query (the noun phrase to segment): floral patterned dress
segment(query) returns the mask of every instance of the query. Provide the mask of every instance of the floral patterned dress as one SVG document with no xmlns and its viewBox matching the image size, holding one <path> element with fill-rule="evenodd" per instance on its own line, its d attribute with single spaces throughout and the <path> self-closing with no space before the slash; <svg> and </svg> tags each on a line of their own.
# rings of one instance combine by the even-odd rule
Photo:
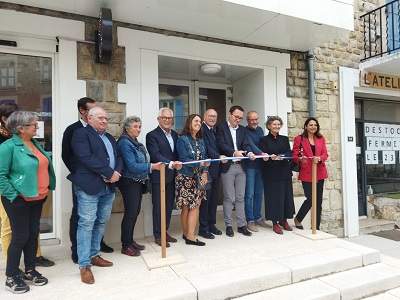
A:
<svg viewBox="0 0 400 300">
<path fill-rule="evenodd" d="M 200 166 L 195 168 L 193 176 L 187 176 L 180 173 L 176 176 L 175 181 L 175 185 L 176 207 L 178 209 L 182 209 L 182 205 L 186 205 L 189 209 L 193 209 L 197 207 L 199 200 L 207 200 L 206 191 L 198 189 L 197 177 L 202 175 L 202 167 Z M 202 159 L 200 148 L 199 146 L 196 146 L 197 154 L 197 161 Z"/>
</svg>

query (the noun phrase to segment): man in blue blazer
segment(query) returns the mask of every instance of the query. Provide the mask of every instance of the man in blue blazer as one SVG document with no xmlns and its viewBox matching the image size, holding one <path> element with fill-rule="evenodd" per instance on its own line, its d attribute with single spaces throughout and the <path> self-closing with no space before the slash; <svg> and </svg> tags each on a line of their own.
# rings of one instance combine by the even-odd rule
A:
<svg viewBox="0 0 400 300">
<path fill-rule="evenodd" d="M 208 239 L 214 239 L 216 235 L 222 235 L 222 233 L 216 226 L 216 215 L 218 198 L 220 167 L 220 162 L 212 162 L 208 170 L 212 180 L 212 184 L 211 189 L 207 191 L 207 201 L 202 201 L 199 212 L 199 235 Z M 220 151 L 217 145 L 216 134 L 216 126 L 218 114 L 214 109 L 208 109 L 204 115 L 204 121 L 202 125 L 203 136 L 206 144 L 209 157 L 213 159 L 221 158 L 226 156 L 220 154 Z"/>
<path fill-rule="evenodd" d="M 87 127 L 75 130 L 72 139 L 72 147 L 76 159 L 75 168 L 75 172 L 70 174 L 67 178 L 72 181 L 77 198 L 79 221 L 78 220 L 77 243 L 78 261 L 82 282 L 89 284 L 94 283 L 94 279 L 91 269 L 92 265 L 103 267 L 107 267 L 112 266 L 112 262 L 107 261 L 98 255 L 100 248 L 100 242 L 104 233 L 105 225 L 109 218 L 111 213 L 113 201 L 115 197 L 115 183 L 119 180 L 123 165 L 122 158 L 119 152 L 114 138 L 105 131 L 108 125 L 108 119 L 106 111 L 99 107 L 95 107 L 89 110 L 88 123 Z"/>
<path fill-rule="evenodd" d="M 253 234 L 246 228 L 245 213 L 244 196 L 246 184 L 246 180 L 245 165 L 243 160 L 238 159 L 236 160 L 230 160 L 226 163 L 221 165 L 221 177 L 223 189 L 223 203 L 224 219 L 226 226 L 226 233 L 229 237 L 233 237 L 234 233 L 232 227 L 232 202 L 235 202 L 236 217 L 238 229 L 238 232 L 246 236 L 250 236 Z M 228 121 L 222 123 L 217 126 L 217 141 L 221 154 L 231 157 L 235 157 L 242 158 L 246 156 L 253 158 L 253 154 L 247 140 L 247 136 L 245 133 L 245 128 L 238 123 L 243 119 L 244 109 L 240 106 L 236 105 L 231 107 L 228 113 Z"/>
<path fill-rule="evenodd" d="M 180 169 L 182 166 L 178 160 L 178 156 L 176 146 L 178 138 L 178 133 L 171 129 L 173 121 L 173 113 L 171 109 L 165 107 L 160 109 L 157 118 L 159 126 L 146 134 L 146 147 L 149 154 L 151 163 L 163 162 L 166 163 L 165 186 L 166 216 L 166 229 L 169 229 L 172 211 L 175 199 L 175 169 Z M 153 221 L 153 234 L 157 245 L 161 246 L 161 218 L 160 195 L 160 172 L 157 170 L 153 170 L 151 174 L 149 175 L 152 183 L 152 201 L 153 209 L 152 213 Z M 166 234 L 166 246 L 169 247 L 171 242 L 172 244 L 178 241 L 167 233 Z"/>
</svg>

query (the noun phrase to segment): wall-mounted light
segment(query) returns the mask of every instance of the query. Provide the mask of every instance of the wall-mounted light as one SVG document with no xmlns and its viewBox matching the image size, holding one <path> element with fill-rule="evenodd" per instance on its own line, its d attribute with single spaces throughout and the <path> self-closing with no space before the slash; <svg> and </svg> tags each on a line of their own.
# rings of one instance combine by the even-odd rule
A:
<svg viewBox="0 0 400 300">
<path fill-rule="evenodd" d="M 201 65 L 201 71 L 206 74 L 216 74 L 220 72 L 221 70 L 221 65 L 214 63 L 209 63 Z"/>
</svg>

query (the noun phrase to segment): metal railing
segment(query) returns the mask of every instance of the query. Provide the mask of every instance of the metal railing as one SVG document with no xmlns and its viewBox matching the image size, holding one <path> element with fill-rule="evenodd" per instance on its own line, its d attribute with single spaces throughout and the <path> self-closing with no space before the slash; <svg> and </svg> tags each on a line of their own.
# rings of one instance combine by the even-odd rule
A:
<svg viewBox="0 0 400 300">
<path fill-rule="evenodd" d="M 361 16 L 363 32 L 363 54 L 361 60 L 362 61 L 372 58 L 392 54 L 400 51 L 400 0 L 394 0 Z"/>
</svg>

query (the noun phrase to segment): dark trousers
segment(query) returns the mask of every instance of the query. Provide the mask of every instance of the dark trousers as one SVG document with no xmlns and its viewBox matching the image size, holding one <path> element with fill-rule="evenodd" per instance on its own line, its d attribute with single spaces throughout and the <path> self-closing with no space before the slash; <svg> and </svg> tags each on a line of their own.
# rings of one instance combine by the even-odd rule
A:
<svg viewBox="0 0 400 300">
<path fill-rule="evenodd" d="M 303 203 L 296 217 L 299 222 L 303 222 L 302 221 L 312 206 L 312 183 L 310 182 L 306 182 L 302 182 L 304 192 L 306 199 Z M 322 205 L 323 192 L 324 180 L 319 180 L 317 183 L 317 216 L 316 215 L 317 222 L 316 226 L 319 231 L 321 219 Z"/>
<path fill-rule="evenodd" d="M 202 201 L 200 206 L 199 213 L 199 232 L 203 233 L 209 230 L 209 225 L 216 225 L 216 215 L 218 196 L 219 180 L 219 176 L 216 177 L 212 177 L 212 184 L 211 189 L 207 191 L 207 201 Z"/>
<path fill-rule="evenodd" d="M 35 270 L 35 261 L 38 244 L 38 237 L 40 230 L 40 220 L 43 204 L 47 197 L 41 200 L 27 201 L 20 196 L 17 197 L 12 203 L 5 197 L 1 195 L 1 200 L 10 222 L 12 233 L 12 239 L 7 252 L 8 256 L 6 270 L 6 276 L 10 277 L 19 274 L 19 267 L 22 251 L 24 254 L 25 271 Z"/>
<path fill-rule="evenodd" d="M 139 214 L 141 209 L 142 196 L 142 192 L 143 184 L 137 181 L 133 181 L 126 185 L 119 187 L 123 198 L 124 206 L 124 215 L 121 224 L 121 237 L 122 247 L 125 249 L 133 245 L 133 241 L 134 228 Z"/>
<path fill-rule="evenodd" d="M 161 217 L 160 194 L 160 183 L 152 183 L 152 202 L 153 208 L 152 212 L 153 222 L 153 234 L 156 240 L 161 238 Z M 172 211 L 175 200 L 175 182 L 173 181 L 165 184 L 166 218 L 166 228 L 168 231 L 170 223 Z"/>
<path fill-rule="evenodd" d="M 69 232 L 71 244 L 72 257 L 74 260 L 78 260 L 77 249 L 77 234 L 79 217 L 78 214 L 78 209 L 77 198 L 75 194 L 73 184 L 72 187 L 72 199 L 73 203 L 71 216 L 70 219 L 70 227 Z"/>
</svg>

